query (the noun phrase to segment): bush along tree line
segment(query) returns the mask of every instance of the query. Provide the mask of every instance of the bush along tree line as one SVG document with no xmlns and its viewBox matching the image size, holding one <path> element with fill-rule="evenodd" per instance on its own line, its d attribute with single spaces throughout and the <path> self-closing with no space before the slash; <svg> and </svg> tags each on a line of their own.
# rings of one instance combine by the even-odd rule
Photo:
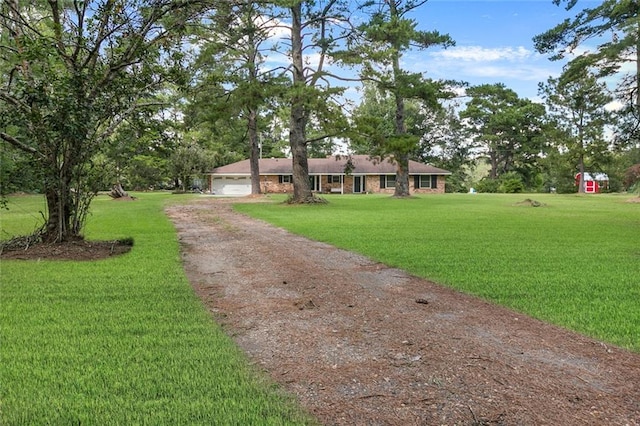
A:
<svg viewBox="0 0 640 426">
<path fill-rule="evenodd" d="M 403 55 L 434 47 L 447 48 L 456 43 L 448 34 L 421 30 L 411 13 L 429 6 L 426 0 L 374 0 L 357 7 L 347 0 L 307 1 L 183 0 L 5 1 L 0 4 L 0 180 L 3 194 L 18 191 L 41 191 L 47 200 L 47 222 L 42 235 L 45 241 L 62 241 L 80 236 L 90 204 L 96 193 L 118 184 L 129 190 L 172 188 L 187 191 L 201 186 L 201 174 L 214 167 L 249 157 L 252 171 L 252 193 L 260 193 L 258 158 L 290 156 L 293 166 L 293 203 L 318 201 L 310 188 L 307 158 L 330 155 L 339 142 L 353 152 L 396 164 L 397 181 L 395 197 L 409 196 L 407 161 L 414 159 L 453 171 L 447 182 L 447 191 L 468 191 L 471 186 L 486 192 L 550 191 L 567 192 L 584 191 L 584 184 L 575 185 L 575 174 L 586 171 L 607 173 L 610 191 L 638 188 L 637 166 L 640 162 L 639 23 L 638 1 L 604 0 L 600 6 L 580 10 L 576 0 L 549 0 L 576 14 L 532 40 L 537 50 L 555 60 L 569 59 L 566 55 L 588 40 L 600 43 L 598 48 L 568 60 L 561 76 L 539 83 L 542 104 L 521 98 L 501 82 L 470 87 L 466 82 L 434 80 L 401 67 Z M 362 85 L 361 98 L 355 105 L 344 96 L 348 85 Z M 602 84 L 613 76 L 619 85 L 613 87 Z"/>
</svg>

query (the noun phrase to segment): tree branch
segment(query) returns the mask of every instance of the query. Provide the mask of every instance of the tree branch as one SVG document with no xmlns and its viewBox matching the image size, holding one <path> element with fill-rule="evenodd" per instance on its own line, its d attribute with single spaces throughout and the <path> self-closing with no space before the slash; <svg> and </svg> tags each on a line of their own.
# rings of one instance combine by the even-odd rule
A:
<svg viewBox="0 0 640 426">
<path fill-rule="evenodd" d="M 82 1 L 74 0 L 74 8 L 76 13 L 77 19 L 77 32 L 76 45 L 73 54 L 72 53 L 73 62 L 76 63 L 83 44 L 82 41 L 84 37 L 84 23 L 86 12 L 88 5 L 88 1 Z"/>
<path fill-rule="evenodd" d="M 103 139 L 107 138 L 112 135 L 119 125 L 137 109 L 152 106 L 163 106 L 168 104 L 165 102 L 151 102 L 139 103 L 133 102 L 127 109 L 120 114 L 118 114 L 118 117 L 113 119 L 110 125 L 105 128 L 99 135 L 96 139 Z M 144 90 L 140 92 L 141 94 Z"/>
<path fill-rule="evenodd" d="M 28 111 L 29 110 L 29 106 L 14 97 L 9 95 L 5 92 L 4 91 L 0 91 L 0 99 L 1 99 L 7 102 L 24 111 Z"/>
<path fill-rule="evenodd" d="M 34 154 L 40 158 L 46 158 L 41 152 L 34 148 L 23 143 L 14 137 L 4 132 L 0 132 L 0 139 L 4 140 L 13 146 L 21 150 L 31 154 Z"/>
<path fill-rule="evenodd" d="M 339 133 L 334 133 L 332 134 L 326 134 L 312 138 L 308 138 L 306 141 L 307 144 L 317 142 L 328 138 L 335 137 L 339 135 Z"/>
</svg>

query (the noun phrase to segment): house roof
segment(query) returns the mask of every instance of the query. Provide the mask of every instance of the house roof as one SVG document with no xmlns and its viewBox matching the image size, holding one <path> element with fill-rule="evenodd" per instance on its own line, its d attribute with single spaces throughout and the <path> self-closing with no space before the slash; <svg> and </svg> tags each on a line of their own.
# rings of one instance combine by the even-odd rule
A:
<svg viewBox="0 0 640 426">
<path fill-rule="evenodd" d="M 350 174 L 376 175 L 396 173 L 396 166 L 386 160 L 380 162 L 372 161 L 368 155 L 352 155 L 351 159 L 354 167 Z M 339 175 L 345 173 L 345 166 L 348 156 L 333 156 L 324 158 L 308 158 L 309 175 Z M 288 158 L 259 159 L 259 167 L 260 175 L 287 175 L 292 174 L 292 160 Z M 239 176 L 250 175 L 250 164 L 249 159 L 215 168 L 210 172 L 214 175 L 226 175 Z M 450 175 L 451 172 L 422 163 L 409 160 L 409 175 Z"/>
</svg>

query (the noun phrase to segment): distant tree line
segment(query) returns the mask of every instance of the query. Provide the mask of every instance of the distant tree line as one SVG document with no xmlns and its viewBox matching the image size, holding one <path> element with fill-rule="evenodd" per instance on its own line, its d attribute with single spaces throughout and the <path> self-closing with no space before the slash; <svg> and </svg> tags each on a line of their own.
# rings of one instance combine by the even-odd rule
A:
<svg viewBox="0 0 640 426">
<path fill-rule="evenodd" d="M 249 157 L 253 193 L 259 193 L 259 157 L 291 157 L 294 189 L 291 203 L 318 202 L 310 187 L 307 158 L 332 154 L 338 144 L 355 154 L 364 154 L 396 164 L 396 197 L 409 196 L 408 161 L 419 160 L 453 171 L 447 182 L 447 192 L 468 191 L 471 186 L 485 192 L 584 191 L 583 182 L 576 187 L 573 176 L 586 171 L 607 173 L 612 192 L 637 188 L 640 159 L 639 2 L 606 0 L 600 6 L 575 12 L 575 17 L 533 38 L 536 49 L 554 60 L 567 60 L 562 74 L 538 85 L 543 104 L 524 99 L 500 82 L 475 86 L 462 82 L 427 79 L 427 70 L 409 71 L 401 66 L 405 54 L 434 47 L 447 48 L 456 45 L 452 38 L 435 30 L 420 30 L 412 12 L 427 6 L 427 0 L 374 0 L 357 7 L 348 0 L 301 1 L 189 0 L 47 0 L 3 0 L 0 8 L 0 176 L 3 194 L 17 191 L 43 192 L 48 207 L 44 241 L 62 241 L 80 236 L 91 201 L 97 193 L 119 183 L 129 190 L 172 189 L 188 191 L 207 170 Z M 600 43 L 598 49 L 578 56 L 567 56 L 588 39 Z M 578 0 L 553 0 L 559 7 L 577 8 Z M 346 89 L 358 84 L 361 97 L 354 103 Z M 603 84 L 613 76 L 618 83 L 614 88 Z"/>
</svg>

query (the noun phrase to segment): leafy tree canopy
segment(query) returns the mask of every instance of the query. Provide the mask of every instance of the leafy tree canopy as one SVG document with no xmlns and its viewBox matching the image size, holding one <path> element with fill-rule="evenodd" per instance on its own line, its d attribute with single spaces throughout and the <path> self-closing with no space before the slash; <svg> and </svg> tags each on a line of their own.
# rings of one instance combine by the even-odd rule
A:
<svg viewBox="0 0 640 426">
<path fill-rule="evenodd" d="M 610 123 L 610 116 L 605 107 L 612 99 L 605 85 L 598 82 L 595 76 L 584 70 L 580 79 L 572 79 L 563 74 L 559 79 L 549 78 L 547 84 L 540 84 L 540 92 L 546 101 L 550 118 L 562 137 L 553 140 L 552 144 L 573 157 L 578 171 L 584 176 L 585 168 L 585 161 L 590 161 L 593 165 L 603 161 L 609 154 L 609 145 L 604 136 L 605 126 Z M 582 181 L 579 188 L 580 193 L 584 191 L 584 182 Z"/>
<path fill-rule="evenodd" d="M 443 35 L 436 31 L 421 31 L 417 29 L 417 21 L 410 17 L 410 13 L 427 2 L 415 1 L 390 0 L 365 3 L 363 10 L 369 12 L 371 17 L 367 22 L 359 26 L 357 36 L 350 39 L 348 50 L 336 56 L 345 65 L 356 65 L 360 67 L 360 79 L 374 83 L 381 93 L 392 95 L 395 104 L 394 123 L 394 134 L 382 139 L 385 143 L 378 143 L 378 152 L 396 163 L 396 183 L 394 195 L 400 197 L 409 196 L 408 165 L 410 153 L 416 150 L 420 139 L 407 131 L 405 99 L 418 99 L 428 107 L 434 109 L 439 107 L 439 99 L 450 96 L 446 83 L 426 78 L 422 73 L 409 72 L 401 67 L 400 60 L 403 54 L 411 49 L 424 49 L 434 46 L 448 47 L 455 44 L 449 35 Z"/>
<path fill-rule="evenodd" d="M 153 96 L 167 81 L 178 77 L 182 56 L 180 49 L 180 35 L 186 24 L 200 13 L 204 5 L 200 0 L 169 1 L 163 0 L 37 1 L 5 0 L 0 6 L 0 139 L 30 155 L 42 170 L 48 209 L 48 217 L 44 238 L 49 241 L 63 241 L 80 235 L 91 199 L 96 192 L 94 174 L 101 170 L 93 164 L 94 157 L 103 150 L 109 137 L 126 117 L 136 110 L 155 103 Z"/>
<path fill-rule="evenodd" d="M 572 19 L 566 19 L 555 27 L 533 38 L 536 49 L 541 53 L 551 54 L 551 60 L 560 60 L 575 52 L 582 45 L 591 40 L 599 43 L 596 49 L 584 52 L 570 61 L 565 72 L 565 78 L 576 80 L 582 77 L 586 69 L 598 78 L 615 75 L 619 76 L 618 95 L 627 107 L 620 113 L 627 116 L 624 123 L 624 134 L 618 135 L 629 143 L 638 142 L 640 137 L 640 3 L 636 0 L 605 0 L 596 7 L 583 9 Z M 578 4 L 578 0 L 552 0 L 557 5 L 564 4 L 567 10 L 571 10 Z M 624 72 L 624 64 L 633 64 L 630 72 Z"/>
<path fill-rule="evenodd" d="M 490 160 L 490 178 L 495 179 L 504 173 L 515 171 L 520 172 L 524 178 L 531 178 L 532 171 L 544 146 L 544 140 L 543 135 L 545 110 L 543 105 L 534 103 L 526 99 L 520 99 L 514 91 L 500 84 L 488 84 L 471 87 L 467 90 L 467 95 L 471 97 L 466 106 L 466 110 L 461 111 L 460 116 L 467 125 L 471 126 L 471 133 L 478 143 L 482 145 Z"/>
</svg>

